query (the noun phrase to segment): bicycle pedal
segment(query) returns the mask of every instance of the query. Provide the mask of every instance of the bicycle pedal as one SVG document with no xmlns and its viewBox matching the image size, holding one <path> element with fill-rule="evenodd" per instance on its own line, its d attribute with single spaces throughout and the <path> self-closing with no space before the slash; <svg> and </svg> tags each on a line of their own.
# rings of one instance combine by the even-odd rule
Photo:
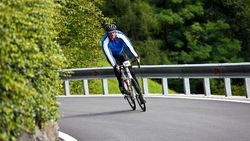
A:
<svg viewBox="0 0 250 141">
<path fill-rule="evenodd" d="M 124 96 L 125 101 L 126 100 L 128 96 L 129 95 L 123 94 Z"/>
</svg>

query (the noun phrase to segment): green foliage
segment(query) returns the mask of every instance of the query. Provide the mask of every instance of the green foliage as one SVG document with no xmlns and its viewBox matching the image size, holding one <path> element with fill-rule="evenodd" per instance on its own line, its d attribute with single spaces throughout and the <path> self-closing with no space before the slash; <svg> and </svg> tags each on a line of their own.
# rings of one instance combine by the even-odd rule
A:
<svg viewBox="0 0 250 141">
<path fill-rule="evenodd" d="M 240 50 L 241 49 L 240 42 L 237 40 L 231 40 L 230 38 L 226 37 L 226 31 L 230 28 L 228 24 L 227 24 L 223 21 L 218 21 L 216 22 L 208 22 L 204 24 L 194 23 L 191 27 L 191 28 L 185 31 L 184 34 L 187 41 L 187 54 L 185 54 L 183 58 L 180 58 L 179 62 L 189 63 L 190 62 L 196 63 L 217 62 L 239 62 L 244 60 L 241 58 L 237 58 L 236 55 Z M 183 56 L 183 54 L 179 52 L 178 56 Z M 186 58 L 191 58 L 189 59 L 183 60 Z M 234 52 L 234 54 L 231 53 Z"/>
<path fill-rule="evenodd" d="M 168 59 L 167 55 L 167 51 L 162 51 L 161 49 L 162 41 L 160 40 L 148 40 L 144 41 L 139 41 L 135 42 L 135 46 L 136 46 L 138 50 L 138 54 L 140 54 L 140 57 L 143 58 L 141 63 L 144 64 L 160 64 L 165 63 L 163 64 L 168 64 L 171 62 Z"/>
<path fill-rule="evenodd" d="M 150 79 L 148 79 L 148 85 L 149 93 L 156 94 L 161 94 L 162 92 L 162 85 Z M 109 93 L 112 94 L 120 94 L 120 91 L 118 86 L 118 82 L 116 78 L 115 79 L 111 79 L 108 81 L 109 89 Z M 140 86 L 142 90 L 142 80 L 141 78 L 137 78 Z M 172 94 L 177 93 L 174 91 L 169 89 L 169 93 Z"/>
<path fill-rule="evenodd" d="M 184 6 L 177 5 L 178 9 L 177 11 L 176 8 L 166 10 L 170 11 L 172 12 L 166 12 L 166 16 L 162 15 L 162 12 L 159 13 L 159 18 L 163 26 L 175 27 L 178 29 L 170 29 L 165 33 L 163 33 L 167 35 L 167 43 L 169 52 L 169 57 L 171 62 L 182 63 L 197 63 L 220 62 L 234 62 L 243 60 L 236 55 L 241 49 L 241 45 L 240 41 L 236 39 L 232 39 L 228 34 L 229 29 L 230 31 L 230 26 L 222 20 L 214 21 L 213 22 L 209 21 L 200 20 L 203 15 L 204 17 L 204 10 L 201 2 L 196 2 L 192 3 L 188 2 L 183 2 Z M 162 17 L 170 19 L 172 16 L 172 20 L 162 20 Z M 233 50 L 235 54 L 231 54 Z M 166 11 L 165 9 L 161 11 Z M 177 22 L 170 22 L 175 21 Z"/>
<path fill-rule="evenodd" d="M 164 9 L 162 10 L 161 10 L 157 16 L 158 20 L 162 23 L 169 24 L 167 25 L 183 24 L 184 22 L 182 17 L 176 13 L 175 13 L 170 9 Z"/>
<path fill-rule="evenodd" d="M 101 7 L 101 8 L 105 15 L 109 15 L 109 17 L 119 17 L 119 16 L 124 14 L 125 13 L 129 10 L 131 4 L 130 0 L 104 0 L 104 4 Z M 115 11 L 117 12 L 114 12 Z"/>
<path fill-rule="evenodd" d="M 103 94 L 102 83 L 103 82 L 99 79 L 95 80 L 88 80 L 90 92 L 88 92 L 92 95 L 94 95 Z M 148 79 L 148 85 L 149 93 L 157 94 L 161 94 L 162 92 L 162 85 L 158 83 L 157 82 L 150 79 Z M 108 90 L 109 94 L 121 94 L 120 90 L 119 89 L 118 82 L 116 78 L 111 78 L 113 79 L 108 79 Z M 74 90 L 71 93 L 71 94 L 76 95 L 80 95 L 84 94 L 83 87 L 83 86 L 82 82 L 78 81 L 71 81 L 71 86 L 70 90 Z M 141 88 L 142 88 L 142 82 L 140 78 L 138 78 L 139 83 Z M 171 94 L 175 94 L 176 92 L 172 90 L 169 89 L 169 93 Z M 75 89 L 72 89 L 73 88 Z"/>
<path fill-rule="evenodd" d="M 117 24 L 118 25 L 118 29 L 121 29 L 124 33 L 128 35 L 128 37 L 133 39 L 134 40 L 146 40 L 152 37 L 154 32 L 161 29 L 158 25 L 158 21 L 156 19 L 156 15 L 154 15 L 154 8 L 151 6 L 146 2 L 140 0 L 132 2 L 133 1 L 125 0 L 115 0 L 117 1 L 111 0 L 105 0 L 105 4 L 102 8 L 102 10 L 105 16 L 112 17 Z"/>
<path fill-rule="evenodd" d="M 246 96 L 245 86 L 244 83 L 243 78 L 242 80 L 240 79 L 231 79 L 231 83 L 232 85 L 231 89 L 233 97 L 234 96 Z M 222 79 L 211 79 L 210 82 L 211 82 L 211 86 L 212 94 L 217 95 L 226 95 L 224 83 L 224 80 Z"/>
<path fill-rule="evenodd" d="M 101 12 L 95 4 L 101 2 L 97 1 L 93 2 L 89 0 L 67 0 L 59 2 L 61 6 L 61 18 L 59 19 L 61 24 L 61 28 L 59 29 L 60 33 L 58 39 L 58 41 L 60 44 L 68 61 L 68 68 L 74 68 L 91 67 L 96 66 L 97 62 L 103 59 L 100 48 L 100 42 L 103 32 L 101 28 L 98 28 L 103 24 L 109 20 L 104 17 Z"/>
<path fill-rule="evenodd" d="M 58 104 L 56 101 L 56 96 L 61 88 L 59 77 L 59 75 L 53 71 L 63 67 L 64 58 L 58 44 L 54 40 L 57 33 L 54 28 L 55 24 L 54 19 L 58 13 L 56 4 L 52 1 L 41 1 L 37 0 L 29 1 L 24 0 L 16 1 L 2 0 L 0 3 L 0 55 L 0 122 L 0 140 L 15 140 L 24 131 L 34 133 L 35 125 L 42 127 L 45 122 L 50 120 L 55 121 L 57 118 L 57 112 Z"/>
<path fill-rule="evenodd" d="M 100 0 L 90 1 L 92 0 L 64 0 L 66 1 L 61 1 L 57 2 L 61 5 L 60 11 L 61 9 L 61 15 L 59 19 L 60 23 L 60 27 L 58 28 L 59 34 L 58 41 L 67 59 L 68 64 L 68 68 L 80 68 L 95 67 L 102 64 L 98 63 L 103 61 L 105 58 L 100 48 L 100 44 L 103 32 L 103 30 L 99 27 L 103 24 L 112 20 L 104 17 L 101 12 L 97 6 L 102 4 Z M 72 89 L 71 90 L 72 93 L 81 93 L 80 89 L 82 86 L 80 80 L 71 84 Z M 95 82 L 90 81 L 90 85 Z M 91 87 L 90 90 L 96 89 Z"/>
<path fill-rule="evenodd" d="M 157 81 L 161 81 L 160 82 L 162 81 L 158 79 L 159 80 L 155 79 L 157 80 L 153 79 L 148 79 L 148 89 L 150 90 L 148 90 L 150 94 L 162 94 L 163 92 L 162 83 L 158 83 Z M 170 89 L 168 89 L 168 93 L 171 94 L 176 94 L 176 92 L 174 90 Z M 142 81 L 140 80 L 139 82 L 142 87 Z"/>
<path fill-rule="evenodd" d="M 250 33 L 250 10 L 249 12 L 250 6 L 250 1 L 248 0 L 232 0 L 228 1 L 222 0 L 213 0 L 209 1 L 205 1 L 204 3 L 206 8 L 206 18 L 210 20 L 211 21 L 215 20 L 222 19 L 231 26 L 228 35 L 229 36 L 236 39 L 241 41 L 241 51 L 239 55 L 239 56 L 244 58 L 245 61 L 249 61 L 249 56 L 248 52 L 250 51 L 249 44 L 250 46 L 250 40 L 248 37 Z"/>
</svg>

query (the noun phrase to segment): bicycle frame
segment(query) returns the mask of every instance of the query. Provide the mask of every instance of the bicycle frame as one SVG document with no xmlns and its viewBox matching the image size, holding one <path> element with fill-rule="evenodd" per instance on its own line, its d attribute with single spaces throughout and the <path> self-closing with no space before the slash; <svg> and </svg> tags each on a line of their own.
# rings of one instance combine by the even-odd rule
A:
<svg viewBox="0 0 250 141">
<path fill-rule="evenodd" d="M 126 83 L 126 85 L 124 85 L 125 89 L 127 89 L 131 96 L 134 98 L 136 97 L 136 93 L 134 87 L 133 89 L 131 82 L 132 84 L 131 80 L 134 79 L 132 76 L 130 71 L 129 68 L 131 65 L 130 61 L 128 59 L 126 62 L 125 60 L 121 66 L 121 75 L 122 81 Z"/>
</svg>

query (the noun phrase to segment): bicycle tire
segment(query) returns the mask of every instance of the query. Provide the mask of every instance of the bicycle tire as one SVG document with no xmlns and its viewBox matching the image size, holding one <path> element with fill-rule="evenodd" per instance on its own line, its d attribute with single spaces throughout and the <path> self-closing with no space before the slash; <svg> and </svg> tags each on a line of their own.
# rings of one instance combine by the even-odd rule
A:
<svg viewBox="0 0 250 141">
<path fill-rule="evenodd" d="M 132 80 L 132 84 L 136 91 L 137 92 L 136 99 L 139 105 L 143 112 L 147 111 L 146 110 L 146 104 L 144 103 L 146 103 L 144 99 L 143 95 L 141 91 L 138 83 L 133 79 Z"/>
<path fill-rule="evenodd" d="M 136 110 L 136 106 L 135 99 L 134 99 L 130 96 L 126 96 L 126 98 L 129 104 L 132 109 L 132 110 Z"/>
<path fill-rule="evenodd" d="M 131 95 L 132 94 L 125 96 L 125 97 L 127 100 L 129 104 L 133 111 L 134 110 L 136 109 L 136 105 L 135 100 Z M 131 87 L 129 86 L 128 85 L 128 84 L 124 82 L 124 86 L 126 86 L 126 88 Z M 127 90 L 128 90 L 128 89 L 127 88 Z"/>
<path fill-rule="evenodd" d="M 145 101 L 142 94 L 140 94 L 136 96 L 137 101 L 139 105 L 143 112 L 147 111 L 146 110 L 146 106 Z"/>
</svg>

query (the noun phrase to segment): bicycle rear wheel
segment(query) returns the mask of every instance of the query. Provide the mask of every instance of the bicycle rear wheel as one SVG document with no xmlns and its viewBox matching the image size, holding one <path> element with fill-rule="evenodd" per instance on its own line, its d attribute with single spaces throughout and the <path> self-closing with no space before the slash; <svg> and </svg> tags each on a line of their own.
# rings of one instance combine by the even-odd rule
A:
<svg viewBox="0 0 250 141">
<path fill-rule="evenodd" d="M 134 110 L 136 109 L 135 99 L 130 96 L 126 96 L 126 98 L 129 104 L 133 111 Z"/>
</svg>

